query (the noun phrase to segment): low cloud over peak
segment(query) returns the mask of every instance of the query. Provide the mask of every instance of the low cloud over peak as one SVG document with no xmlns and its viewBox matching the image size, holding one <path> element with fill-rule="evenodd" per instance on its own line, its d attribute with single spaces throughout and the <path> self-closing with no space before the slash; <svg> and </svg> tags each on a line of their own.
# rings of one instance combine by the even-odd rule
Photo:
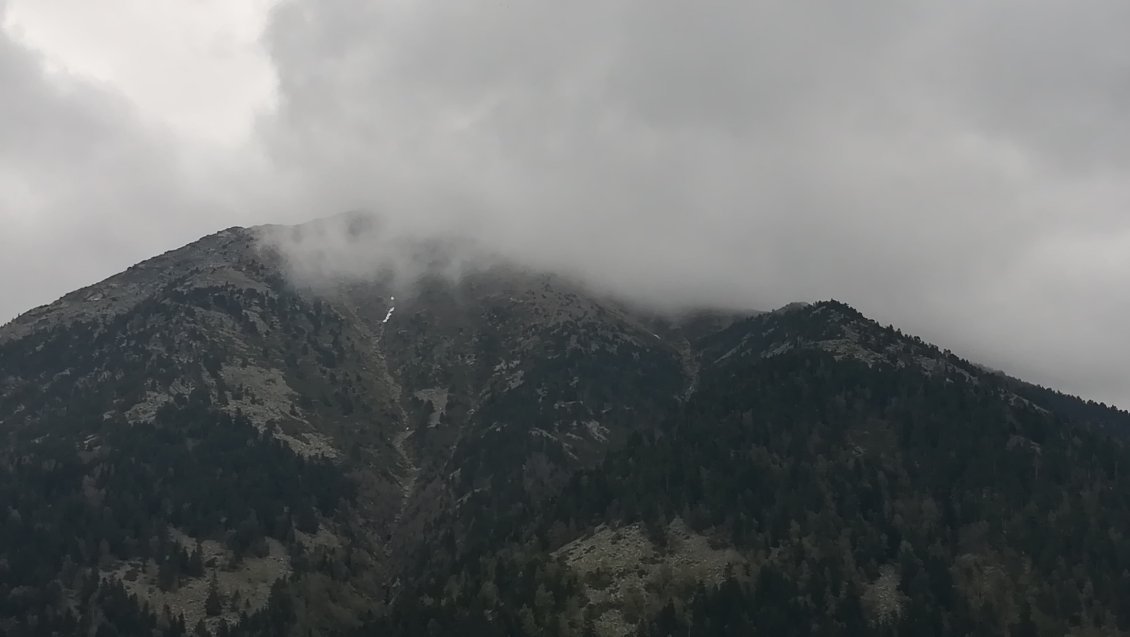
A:
<svg viewBox="0 0 1130 637">
<path fill-rule="evenodd" d="M 352 208 L 374 211 L 415 235 L 463 236 L 481 249 L 539 267 L 568 271 L 626 295 L 678 303 L 770 308 L 797 299 L 837 298 L 987 364 L 1097 398 L 1130 404 L 1123 353 L 1130 350 L 1130 335 L 1123 327 L 1130 303 L 1122 283 L 1130 255 L 1129 102 L 1130 48 L 1121 32 L 1130 19 L 1130 5 L 1109 0 L 957 3 L 924 2 L 808 6 L 803 3 L 641 0 L 518 3 L 474 0 L 464 3 L 285 0 L 274 7 L 262 40 L 276 73 L 274 107 L 258 119 L 254 143 L 222 160 L 210 185 L 165 185 L 171 199 L 203 201 L 196 209 L 222 209 L 238 223 L 292 222 Z M 359 251 L 331 250 L 318 255 L 322 267 L 352 269 Z M 159 178 L 105 172 L 128 195 Z M 152 207 L 173 227 L 188 213 L 171 204 Z M 180 147 L 160 147 L 179 159 Z"/>
</svg>

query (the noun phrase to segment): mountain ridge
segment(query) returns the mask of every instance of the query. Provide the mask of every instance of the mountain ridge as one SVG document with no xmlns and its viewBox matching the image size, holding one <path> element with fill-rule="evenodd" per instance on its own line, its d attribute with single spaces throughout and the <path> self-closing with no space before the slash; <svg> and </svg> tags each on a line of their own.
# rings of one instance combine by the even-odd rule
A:
<svg viewBox="0 0 1130 637">
<path fill-rule="evenodd" d="M 293 280 L 285 255 L 262 238 L 279 228 L 226 229 L 33 310 L 0 328 L 0 487 L 9 511 L 0 544 L 24 550 L 0 555 L 0 627 L 14 635 L 43 629 L 134 634 L 403 634 L 489 634 L 620 635 L 705 630 L 714 612 L 734 614 L 729 630 L 857 630 L 864 634 L 910 629 L 925 616 L 954 635 L 985 625 L 997 633 L 1030 623 L 1048 631 L 1119 624 L 1111 567 L 1130 566 L 1123 542 L 1086 530 L 1087 552 L 1060 546 L 1091 565 L 1085 615 L 1022 593 L 1042 588 L 1014 564 L 1027 564 L 1055 584 L 1069 577 L 1042 554 L 1060 542 L 1060 521 L 1040 537 L 1018 522 L 1059 498 L 1059 519 L 1115 531 L 1127 507 L 1112 498 L 1130 415 L 994 373 L 832 300 L 744 314 L 708 309 L 667 316 L 591 292 L 575 280 L 489 260 L 478 263 L 401 245 L 412 260 L 404 271 Z M 726 604 L 804 610 L 807 624 L 736 612 Z M 986 606 L 983 579 L 1002 572 L 1001 598 Z M 969 510 L 1000 520 L 977 532 Z M 1079 493 L 1103 497 L 1110 511 L 1100 514 Z M 1095 457 L 1087 470 L 1073 468 L 1083 449 Z M 827 575 L 812 579 L 815 546 Z"/>
</svg>

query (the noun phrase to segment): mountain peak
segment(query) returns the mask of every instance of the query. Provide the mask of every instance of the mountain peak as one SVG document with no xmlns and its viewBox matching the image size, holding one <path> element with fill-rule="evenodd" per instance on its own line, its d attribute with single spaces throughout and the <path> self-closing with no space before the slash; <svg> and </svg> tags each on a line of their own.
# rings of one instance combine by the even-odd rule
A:
<svg viewBox="0 0 1130 637">
<path fill-rule="evenodd" d="M 1126 492 L 1124 441 L 1130 415 L 992 373 L 833 300 L 747 313 L 702 309 L 661 316 L 591 291 L 578 281 L 493 260 L 442 258 L 407 241 L 349 271 L 318 266 L 317 256 L 332 246 L 364 253 L 367 218 L 347 216 L 296 228 L 232 228 L 147 261 L 0 327 L 0 500 L 9 504 L 0 543 L 0 631 L 31 635 L 28 617 L 59 634 L 105 630 L 175 634 L 182 623 L 220 634 L 275 635 L 360 631 L 364 634 L 644 634 L 697 634 L 721 615 L 769 635 L 812 624 L 831 634 L 851 626 L 918 634 L 913 618 L 931 616 L 958 634 L 1016 624 L 1023 608 L 1067 590 L 1111 618 L 1121 613 L 1119 532 L 1130 523 L 1130 509 L 1103 494 Z M 1061 635 L 1083 619 L 1046 604 L 1032 619 Z M 1054 502 L 1056 514 L 1035 524 L 1031 512 Z M 1067 573 L 1051 554 L 1089 567 Z M 315 266 L 297 277 L 294 258 Z"/>
<path fill-rule="evenodd" d="M 84 321 L 102 322 L 129 310 L 138 303 L 156 294 L 165 286 L 194 282 L 200 285 L 227 280 L 235 282 L 247 281 L 246 270 L 250 268 L 263 268 L 256 261 L 256 231 L 239 227 L 233 227 L 205 237 L 193 243 L 141 262 L 114 276 L 70 293 L 56 301 L 21 314 L 0 329 L 0 342 L 23 336 L 31 332 Z"/>
</svg>

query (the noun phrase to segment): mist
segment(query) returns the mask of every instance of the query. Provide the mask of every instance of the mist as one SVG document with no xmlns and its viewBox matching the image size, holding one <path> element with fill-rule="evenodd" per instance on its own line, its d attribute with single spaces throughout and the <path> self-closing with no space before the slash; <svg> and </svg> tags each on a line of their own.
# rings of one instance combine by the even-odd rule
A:
<svg viewBox="0 0 1130 637">
<path fill-rule="evenodd" d="M 272 6 L 260 42 L 276 88 L 244 140 L 223 149 L 185 142 L 145 126 L 121 103 L 100 126 L 107 138 L 143 140 L 128 152 L 146 170 L 131 170 L 129 162 L 75 164 L 63 171 L 88 171 L 114 187 L 114 199 L 77 214 L 65 207 L 98 191 L 84 182 L 63 185 L 35 218 L 39 245 L 79 246 L 108 268 L 229 224 L 299 223 L 353 209 L 375 214 L 384 221 L 359 233 L 337 228 L 302 236 L 280 235 L 293 274 L 307 281 L 393 270 L 409 281 L 422 256 L 408 245 L 442 245 L 459 253 L 449 266 L 454 273 L 484 256 L 568 274 L 625 298 L 667 308 L 695 306 L 768 309 L 799 300 L 838 299 L 980 363 L 1088 397 L 1130 406 L 1127 370 L 1130 254 L 1130 119 L 1130 50 L 1121 25 L 1130 24 L 1130 5 L 1114 1 L 836 4 L 656 0 L 440 3 L 289 0 Z M 41 99 L 86 113 L 106 91 L 82 85 L 100 97 L 50 95 Z M 51 234 L 78 216 L 93 229 L 59 243 Z M 122 248 L 89 247 L 91 235 L 121 242 Z M 63 141 L 55 155 L 65 165 L 74 142 Z M 55 285 L 73 280 L 56 273 L 33 285 Z M 23 199 L 8 209 L 38 209 Z"/>
<path fill-rule="evenodd" d="M 1117 3 L 912 3 L 814 7 L 782 2 L 487 3 L 402 5 L 343 1 L 287 3 L 277 8 L 265 37 L 280 80 L 279 108 L 262 125 L 274 158 L 295 177 L 304 209 L 360 208 L 396 218 L 415 233 L 455 232 L 489 251 L 531 266 L 568 272 L 618 294 L 666 306 L 774 307 L 793 301 L 835 297 L 986 364 L 1095 397 L 1130 404 L 1122 352 L 1130 351 L 1124 320 L 1130 299 L 1120 282 L 1130 263 L 1130 190 L 1122 177 L 1130 166 L 1130 128 L 1120 112 L 1130 51 L 1114 25 L 1127 23 L 1129 8 Z M 366 262 L 353 250 L 334 250 L 338 270 Z"/>
</svg>

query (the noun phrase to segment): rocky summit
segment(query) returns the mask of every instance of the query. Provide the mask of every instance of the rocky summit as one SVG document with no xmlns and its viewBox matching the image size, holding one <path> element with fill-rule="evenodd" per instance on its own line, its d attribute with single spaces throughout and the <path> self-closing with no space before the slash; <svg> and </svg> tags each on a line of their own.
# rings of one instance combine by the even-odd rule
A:
<svg viewBox="0 0 1130 637">
<path fill-rule="evenodd" d="M 413 246 L 412 268 L 301 276 L 277 236 L 320 232 L 316 225 L 225 230 L 24 314 L 0 329 L 0 635 L 655 635 L 1130 635 L 1130 461 L 1126 440 L 1130 415 L 985 369 L 834 301 L 791 305 L 773 312 L 653 311 L 609 297 L 569 278 L 487 258 L 451 267 L 446 243 Z"/>
</svg>

